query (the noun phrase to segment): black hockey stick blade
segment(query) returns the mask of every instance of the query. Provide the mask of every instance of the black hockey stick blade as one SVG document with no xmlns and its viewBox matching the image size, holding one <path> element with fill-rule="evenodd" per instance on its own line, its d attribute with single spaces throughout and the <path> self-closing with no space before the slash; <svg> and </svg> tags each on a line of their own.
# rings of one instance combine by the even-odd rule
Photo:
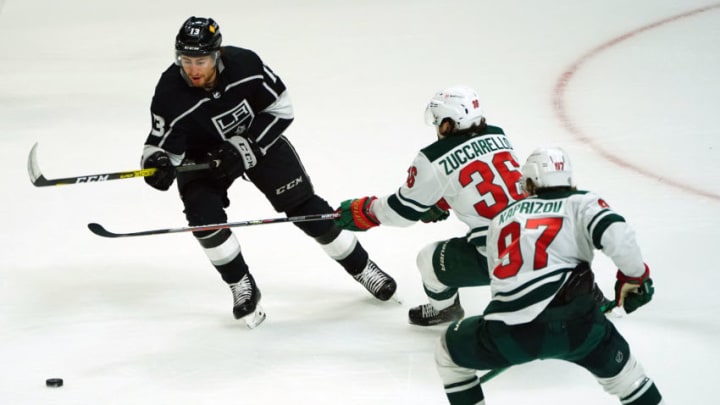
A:
<svg viewBox="0 0 720 405">
<path fill-rule="evenodd" d="M 157 169 L 151 168 L 119 172 L 106 173 L 53 179 L 47 179 L 41 171 L 38 163 L 37 154 L 38 143 L 35 143 L 30 151 L 27 164 L 28 174 L 33 185 L 37 187 L 66 185 L 84 183 L 96 182 L 152 176 Z M 205 163 L 179 166 L 175 169 L 179 172 L 183 172 L 208 169 L 216 166 L 218 162 Z"/>
<path fill-rule="evenodd" d="M 111 232 L 99 223 L 89 223 L 88 227 L 90 231 L 99 236 L 110 238 L 144 236 L 175 233 L 204 231 L 208 231 L 228 228 L 257 225 L 291 222 L 304 222 L 311 221 L 332 220 L 339 217 L 340 213 L 329 213 L 325 214 L 315 214 L 300 216 L 275 218 L 252 220 L 215 224 L 196 226 L 191 226 L 172 228 L 167 228 L 121 233 Z"/>
</svg>

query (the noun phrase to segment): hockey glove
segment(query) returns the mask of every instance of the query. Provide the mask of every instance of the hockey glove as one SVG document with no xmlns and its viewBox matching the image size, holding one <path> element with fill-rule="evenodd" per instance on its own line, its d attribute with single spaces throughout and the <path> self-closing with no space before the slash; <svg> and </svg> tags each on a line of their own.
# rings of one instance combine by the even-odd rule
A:
<svg viewBox="0 0 720 405">
<path fill-rule="evenodd" d="M 447 219 L 450 215 L 449 211 L 450 207 L 444 199 L 440 200 L 420 217 L 420 220 L 424 223 L 438 222 Z"/>
<path fill-rule="evenodd" d="M 615 300 L 618 306 L 622 306 L 628 314 L 651 301 L 654 291 L 653 282 L 649 275 L 649 268 L 645 264 L 645 273 L 639 277 L 628 277 L 618 269 L 617 280 L 615 284 Z"/>
<path fill-rule="evenodd" d="M 217 162 L 212 172 L 218 182 L 227 187 L 237 178 L 241 176 L 248 170 L 254 167 L 258 161 L 258 157 L 262 156 L 261 152 L 253 140 L 239 136 L 232 136 L 217 148 L 208 154 L 208 160 Z"/>
<path fill-rule="evenodd" d="M 144 177 L 146 183 L 156 189 L 163 191 L 167 191 L 176 178 L 176 173 L 175 168 L 172 164 L 168 155 L 162 151 L 158 151 L 147 157 L 143 162 L 143 168 L 155 168 L 157 169 L 153 175 Z"/>
<path fill-rule="evenodd" d="M 377 198 L 373 196 L 343 201 L 336 211 L 341 216 L 334 220 L 335 224 L 342 229 L 353 231 L 365 231 L 373 227 L 380 225 L 380 223 L 376 217 L 371 211 L 371 205 Z"/>
</svg>

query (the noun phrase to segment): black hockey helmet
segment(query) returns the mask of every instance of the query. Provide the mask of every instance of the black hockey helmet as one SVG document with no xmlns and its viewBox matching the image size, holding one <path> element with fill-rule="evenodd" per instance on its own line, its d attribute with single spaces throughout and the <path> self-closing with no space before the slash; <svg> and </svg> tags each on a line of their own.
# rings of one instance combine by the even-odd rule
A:
<svg viewBox="0 0 720 405">
<path fill-rule="evenodd" d="M 177 56 L 183 55 L 192 56 L 200 56 L 209 55 L 219 50 L 222 42 L 222 36 L 220 32 L 219 25 L 211 18 L 205 18 L 192 16 L 185 21 L 181 27 L 176 37 L 175 47 Z"/>
</svg>

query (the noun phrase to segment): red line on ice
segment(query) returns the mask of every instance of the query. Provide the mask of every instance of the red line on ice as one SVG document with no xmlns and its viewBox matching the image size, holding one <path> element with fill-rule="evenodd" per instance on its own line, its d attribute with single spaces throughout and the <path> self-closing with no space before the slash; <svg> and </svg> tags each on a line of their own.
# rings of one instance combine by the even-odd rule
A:
<svg viewBox="0 0 720 405">
<path fill-rule="evenodd" d="M 661 20 L 644 26 L 624 34 L 598 46 L 583 55 L 561 74 L 555 85 L 553 93 L 553 103 L 554 109 L 564 127 L 578 139 L 589 146 L 606 159 L 619 166 L 636 172 L 640 174 L 657 180 L 665 184 L 682 190 L 686 192 L 706 197 L 716 201 L 720 201 L 720 195 L 688 185 L 680 181 L 668 178 L 659 177 L 651 171 L 623 159 L 604 149 L 582 130 L 574 125 L 568 114 L 564 97 L 570 81 L 580 68 L 591 59 L 603 51 L 640 34 L 670 23 L 718 8 L 720 8 L 720 4 L 715 4 L 696 9 Z"/>
</svg>

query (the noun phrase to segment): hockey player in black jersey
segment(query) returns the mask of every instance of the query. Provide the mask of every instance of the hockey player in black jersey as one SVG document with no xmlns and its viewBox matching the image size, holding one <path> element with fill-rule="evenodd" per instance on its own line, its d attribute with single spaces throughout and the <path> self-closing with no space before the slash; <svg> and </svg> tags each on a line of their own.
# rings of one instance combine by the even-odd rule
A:
<svg viewBox="0 0 720 405">
<path fill-rule="evenodd" d="M 263 193 L 275 210 L 290 216 L 329 213 L 334 211 L 326 201 L 315 193 L 312 183 L 292 145 L 283 134 L 293 120 L 293 109 L 284 83 L 253 51 L 233 46 L 221 46 L 222 38 L 218 24 L 211 18 L 190 17 L 182 25 L 176 38 L 176 60 L 160 77 L 151 105 L 152 129 L 145 143 L 142 158 L 142 168 L 157 168 L 156 174 L 144 179 L 150 186 L 163 191 L 168 190 L 176 178 L 187 221 L 190 226 L 222 223 L 228 221 L 225 210 L 229 205 L 228 188 L 239 178 L 249 181 Z M 193 233 L 211 262 L 231 289 L 234 299 L 233 313 L 236 319 L 244 318 L 250 327 L 256 326 L 266 318 L 259 305 L 260 292 L 241 253 L 240 244 L 230 229 L 211 230 Z M 323 250 L 378 299 L 387 301 L 396 291 L 396 282 L 372 261 L 353 233 L 340 229 L 331 221 L 294 222 L 298 228 L 319 242 Z M 212 170 L 177 173 L 174 167 L 183 163 L 197 163 L 214 162 Z"/>
</svg>

